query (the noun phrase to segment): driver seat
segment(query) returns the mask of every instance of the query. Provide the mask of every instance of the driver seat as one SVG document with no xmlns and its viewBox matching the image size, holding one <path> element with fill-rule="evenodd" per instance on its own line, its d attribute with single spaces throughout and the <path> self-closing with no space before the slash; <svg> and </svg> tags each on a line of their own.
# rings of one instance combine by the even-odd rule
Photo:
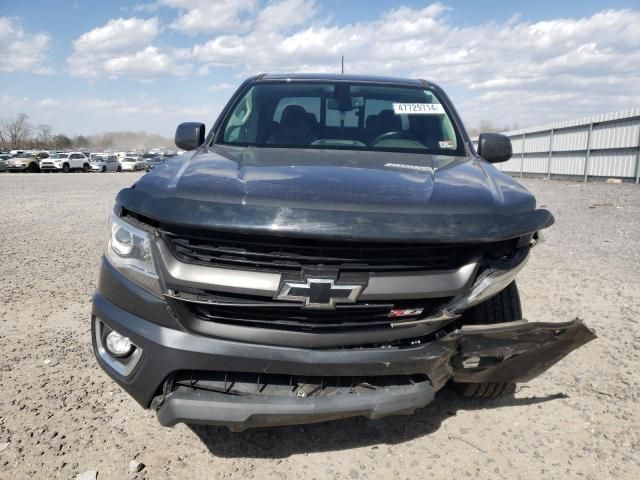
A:
<svg viewBox="0 0 640 480">
<path fill-rule="evenodd" d="M 376 115 L 370 115 L 366 121 L 366 126 L 369 131 L 370 141 L 372 141 L 380 135 L 392 131 L 402 131 L 402 122 L 399 116 L 395 114 L 393 110 L 387 108 Z"/>
</svg>

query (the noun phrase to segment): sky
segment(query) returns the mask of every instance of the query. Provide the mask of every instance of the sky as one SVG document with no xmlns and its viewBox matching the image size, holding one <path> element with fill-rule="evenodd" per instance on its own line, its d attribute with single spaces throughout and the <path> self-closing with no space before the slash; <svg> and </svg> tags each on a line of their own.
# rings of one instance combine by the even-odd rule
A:
<svg viewBox="0 0 640 480">
<path fill-rule="evenodd" d="M 56 133 L 89 135 L 106 131 L 143 130 L 171 137 L 180 121 L 201 121 L 210 126 L 236 87 L 248 76 L 265 72 L 339 72 L 341 55 L 345 56 L 345 72 L 423 78 L 438 84 L 448 92 L 468 128 L 476 127 L 484 119 L 497 126 L 522 127 L 640 106 L 640 1 L 591 0 L 563 1 L 465 0 L 434 2 L 411 0 L 164 0 L 142 2 L 105 1 L 0 0 L 0 119 L 6 119 L 25 112 L 33 125 L 50 124 Z"/>
</svg>

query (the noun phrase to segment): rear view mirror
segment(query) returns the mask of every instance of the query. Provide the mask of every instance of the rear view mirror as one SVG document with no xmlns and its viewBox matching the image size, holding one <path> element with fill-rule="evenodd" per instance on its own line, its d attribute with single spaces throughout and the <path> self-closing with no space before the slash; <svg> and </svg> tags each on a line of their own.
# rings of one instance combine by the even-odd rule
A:
<svg viewBox="0 0 640 480">
<path fill-rule="evenodd" d="M 479 136 L 477 151 L 478 155 L 490 163 L 497 163 L 506 161 L 510 159 L 512 155 L 512 147 L 510 139 L 503 135 L 495 133 L 484 133 Z"/>
<path fill-rule="evenodd" d="M 178 148 L 185 150 L 192 150 L 198 147 L 204 143 L 205 135 L 205 126 L 203 123 L 191 122 L 180 123 L 176 130 L 175 137 L 175 143 Z"/>
<path fill-rule="evenodd" d="M 327 109 L 331 110 L 346 111 L 351 111 L 364 106 L 364 97 L 351 97 L 350 102 L 345 105 L 341 104 L 334 98 L 327 98 Z"/>
</svg>

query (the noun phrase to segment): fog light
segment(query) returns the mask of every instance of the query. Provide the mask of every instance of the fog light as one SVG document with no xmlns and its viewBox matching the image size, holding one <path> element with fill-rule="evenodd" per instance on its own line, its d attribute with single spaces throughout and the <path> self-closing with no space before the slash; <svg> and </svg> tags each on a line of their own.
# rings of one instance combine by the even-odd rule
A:
<svg viewBox="0 0 640 480">
<path fill-rule="evenodd" d="M 106 348 L 110 354 L 116 357 L 124 357 L 130 354 L 133 348 L 133 346 L 129 338 L 124 336 L 120 334 L 115 331 L 112 331 L 107 334 L 105 341 Z"/>
</svg>

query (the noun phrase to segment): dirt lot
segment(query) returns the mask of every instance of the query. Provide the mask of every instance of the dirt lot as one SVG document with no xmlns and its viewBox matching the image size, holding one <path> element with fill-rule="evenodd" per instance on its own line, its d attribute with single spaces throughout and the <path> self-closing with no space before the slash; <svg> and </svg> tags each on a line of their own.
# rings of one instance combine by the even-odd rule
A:
<svg viewBox="0 0 640 480">
<path fill-rule="evenodd" d="M 464 402 L 448 391 L 441 392 L 434 403 L 411 417 L 395 417 L 376 422 L 357 419 L 310 426 L 257 430 L 232 435 L 226 429 L 177 427 L 173 429 L 160 428 L 153 413 L 141 409 L 98 368 L 91 353 L 89 323 L 91 296 L 95 287 L 107 212 L 118 189 L 133 182 L 138 174 L 0 175 L 0 479 L 70 477 L 89 470 L 98 470 L 98 479 L 133 478 L 128 465 L 134 459 L 145 465 L 138 478 L 347 478 L 588 478 L 640 478 L 640 187 L 634 185 L 584 184 L 559 181 L 527 180 L 523 181 L 556 216 L 557 224 L 547 232 L 547 242 L 536 248 L 519 282 L 526 319 L 556 321 L 582 317 L 600 338 L 574 353 L 536 381 L 520 386 L 514 398 L 478 403 Z"/>
</svg>

